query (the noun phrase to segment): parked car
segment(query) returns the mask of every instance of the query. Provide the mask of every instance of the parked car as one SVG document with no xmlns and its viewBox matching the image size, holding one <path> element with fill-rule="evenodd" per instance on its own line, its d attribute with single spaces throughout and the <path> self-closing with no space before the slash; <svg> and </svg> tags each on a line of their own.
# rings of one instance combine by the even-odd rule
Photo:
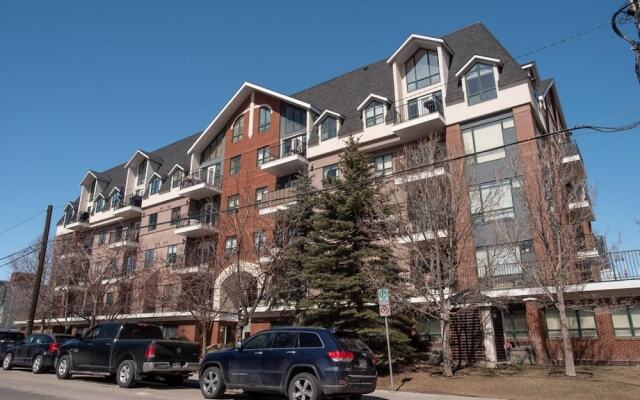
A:
<svg viewBox="0 0 640 400">
<path fill-rule="evenodd" d="M 2 369 L 8 370 L 14 367 L 30 367 L 33 373 L 38 374 L 44 372 L 55 365 L 55 359 L 61 345 L 73 337 L 69 335 L 61 334 L 56 334 L 40 333 L 38 334 L 33 334 L 15 344 L 8 347 L 3 358 Z"/>
<path fill-rule="evenodd" d="M 22 332 L 10 330 L 0 330 L 0 359 L 4 359 L 5 352 L 8 347 L 17 343 L 24 339 L 24 335 Z"/>
<path fill-rule="evenodd" d="M 94 327 L 81 336 L 68 341 L 60 347 L 56 367 L 56 374 L 59 379 L 68 379 L 74 374 L 82 374 L 114 376 L 119 386 L 125 388 L 133 387 L 140 380 L 146 377 L 162 377 L 168 385 L 179 385 L 192 373 L 198 371 L 199 366 L 200 346 L 193 342 L 173 340 L 163 340 L 162 330 L 158 326 L 146 324 L 126 323 L 105 323 Z"/>
<path fill-rule="evenodd" d="M 206 399 L 214 399 L 222 397 L 226 389 L 243 389 L 249 392 L 283 394 L 291 400 L 316 400 L 324 396 L 338 395 L 354 399 L 358 399 L 375 390 L 377 377 L 374 354 L 363 342 L 353 335 L 332 331 L 327 329 L 294 327 L 296 328 L 279 328 L 263 331 L 247 339 L 232 349 L 211 352 L 206 355 L 202 361 L 199 375 L 201 392 Z"/>
</svg>

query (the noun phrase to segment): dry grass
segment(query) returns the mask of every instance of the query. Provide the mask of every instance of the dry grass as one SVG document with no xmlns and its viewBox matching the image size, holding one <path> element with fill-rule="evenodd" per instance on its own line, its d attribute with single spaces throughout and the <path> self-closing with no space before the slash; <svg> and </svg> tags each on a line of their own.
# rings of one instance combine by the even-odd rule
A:
<svg viewBox="0 0 640 400">
<path fill-rule="evenodd" d="M 586 366 L 579 366 L 577 371 L 586 373 L 577 378 L 559 377 L 550 377 L 549 373 L 557 370 L 550 367 L 508 367 L 496 369 L 488 369 L 477 367 L 464 369 L 458 378 L 445 378 L 431 376 L 439 369 L 426 367 L 394 375 L 395 387 L 400 387 L 400 391 L 473 396 L 502 399 L 589 400 L 636 400 L 640 399 L 640 367 Z M 378 384 L 378 389 L 389 389 L 389 377 L 380 377 Z M 592 373 L 591 377 L 584 376 Z"/>
</svg>

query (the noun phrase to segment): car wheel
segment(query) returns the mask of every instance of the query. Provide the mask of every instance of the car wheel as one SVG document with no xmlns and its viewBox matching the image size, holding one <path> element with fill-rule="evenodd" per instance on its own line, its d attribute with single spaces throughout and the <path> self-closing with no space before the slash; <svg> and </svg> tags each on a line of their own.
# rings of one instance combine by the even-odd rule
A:
<svg viewBox="0 0 640 400">
<path fill-rule="evenodd" d="M 179 386 L 183 384 L 186 377 L 182 375 L 168 375 L 164 377 L 165 383 L 170 386 Z"/>
<path fill-rule="evenodd" d="M 321 396 L 321 391 L 319 383 L 316 377 L 309 373 L 301 373 L 294 376 L 289 385 L 288 394 L 288 400 L 319 400 Z"/>
<path fill-rule="evenodd" d="M 71 361 L 69 355 L 64 355 L 60 357 L 56 366 L 56 375 L 58 379 L 69 379 L 71 376 Z"/>
<path fill-rule="evenodd" d="M 38 355 L 33 359 L 32 366 L 32 372 L 35 374 L 39 374 L 43 372 L 44 372 L 43 359 L 42 355 Z"/>
<path fill-rule="evenodd" d="M 134 386 L 136 382 L 135 379 L 135 363 L 131 360 L 124 360 L 119 365 L 116 373 L 116 377 L 118 385 L 122 388 L 130 388 Z"/>
<path fill-rule="evenodd" d="M 209 399 L 216 399 L 221 397 L 224 395 L 226 388 L 222 371 L 220 368 L 213 366 L 207 368 L 202 374 L 200 378 L 200 384 L 201 392 L 204 398 Z"/>
<path fill-rule="evenodd" d="M 11 353 L 7 353 L 4 358 L 3 361 L 2 367 L 4 370 L 8 370 L 12 369 L 13 365 L 13 354 Z"/>
</svg>

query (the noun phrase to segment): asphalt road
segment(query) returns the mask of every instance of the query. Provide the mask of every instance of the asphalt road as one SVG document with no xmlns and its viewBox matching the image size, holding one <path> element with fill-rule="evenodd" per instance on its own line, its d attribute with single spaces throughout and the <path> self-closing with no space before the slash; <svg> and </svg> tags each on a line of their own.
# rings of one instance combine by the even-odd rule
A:
<svg viewBox="0 0 640 400">
<path fill-rule="evenodd" d="M 193 379 L 189 380 L 184 387 L 169 387 L 160 382 L 141 382 L 136 388 L 128 389 L 121 389 L 114 383 L 100 377 L 74 377 L 70 380 L 60 380 L 52 373 L 37 375 L 32 374 L 30 370 L 22 369 L 17 369 L 6 371 L 0 369 L 0 400 L 138 400 L 142 399 L 159 400 L 202 400 L 197 381 Z M 472 399 L 465 397 L 417 394 L 413 393 L 378 391 L 364 398 L 368 400 L 461 400 Z M 232 400 L 252 400 L 255 398 L 243 394 L 239 391 L 229 392 L 225 399 Z M 264 396 L 259 399 L 266 400 L 283 400 L 283 397 Z M 473 400 L 483 400 L 477 398 Z"/>
</svg>

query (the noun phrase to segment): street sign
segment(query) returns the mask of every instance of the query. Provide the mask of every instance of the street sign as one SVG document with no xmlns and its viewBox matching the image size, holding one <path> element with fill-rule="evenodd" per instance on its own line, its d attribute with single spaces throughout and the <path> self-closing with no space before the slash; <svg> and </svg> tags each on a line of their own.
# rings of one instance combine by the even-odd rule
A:
<svg viewBox="0 0 640 400">
<path fill-rule="evenodd" d="M 385 305 L 381 304 L 380 306 L 379 304 L 379 310 L 380 316 L 384 317 L 388 317 L 391 316 L 391 309 L 389 305 Z"/>
<path fill-rule="evenodd" d="M 390 295 L 389 290 L 385 288 L 380 288 L 382 289 L 378 289 L 377 293 L 378 299 L 378 304 L 381 305 L 386 305 L 390 304 Z"/>
</svg>

